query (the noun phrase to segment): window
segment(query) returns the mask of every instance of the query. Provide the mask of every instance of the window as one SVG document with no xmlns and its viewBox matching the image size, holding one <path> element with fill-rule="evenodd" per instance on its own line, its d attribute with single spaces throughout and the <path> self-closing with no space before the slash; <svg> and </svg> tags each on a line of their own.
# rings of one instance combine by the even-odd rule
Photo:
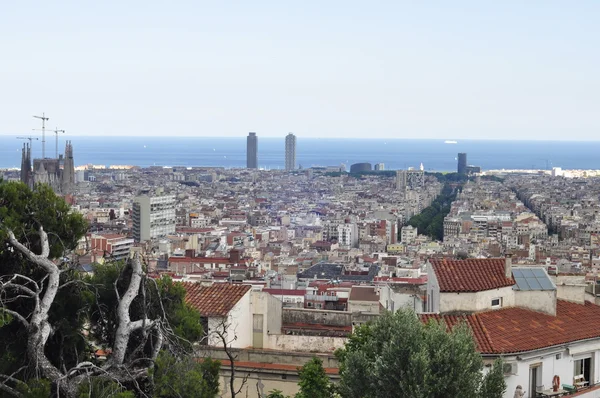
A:
<svg viewBox="0 0 600 398">
<path fill-rule="evenodd" d="M 536 396 L 536 393 L 542 391 L 544 387 L 541 382 L 542 376 L 542 363 L 538 363 L 530 366 L 529 375 L 529 396 L 532 397 Z"/>
<path fill-rule="evenodd" d="M 498 308 L 502 306 L 502 299 L 500 298 L 493 298 L 491 302 L 491 307 L 494 308 Z"/>
<path fill-rule="evenodd" d="M 593 364 L 591 354 L 583 354 L 583 355 L 575 357 L 574 362 L 574 378 L 583 374 L 583 378 L 587 383 L 591 383 L 592 369 Z"/>
</svg>

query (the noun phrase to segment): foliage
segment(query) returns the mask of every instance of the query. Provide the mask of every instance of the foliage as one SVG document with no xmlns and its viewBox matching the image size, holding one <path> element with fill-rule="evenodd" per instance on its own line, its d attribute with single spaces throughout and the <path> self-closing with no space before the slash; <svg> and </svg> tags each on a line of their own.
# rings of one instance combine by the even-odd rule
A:
<svg viewBox="0 0 600 398">
<path fill-rule="evenodd" d="M 153 372 L 155 387 L 154 397 L 159 398 L 182 397 L 204 397 L 209 398 L 217 396 L 219 391 L 219 376 L 220 362 L 206 358 L 199 362 L 189 357 L 183 358 L 178 358 L 164 351 L 159 354 L 154 367 Z"/>
<path fill-rule="evenodd" d="M 139 289 L 144 289 L 143 294 L 139 294 L 134 300 L 130 309 L 131 320 L 143 319 L 143 314 L 152 319 L 159 317 L 164 313 L 174 333 L 175 341 L 165 342 L 169 349 L 187 352 L 191 351 L 191 344 L 201 338 L 203 334 L 199 313 L 185 302 L 185 288 L 180 284 L 174 283 L 170 277 L 166 276 L 143 283 Z M 91 332 L 96 341 L 107 348 L 113 345 L 118 322 L 116 309 L 118 305 L 118 298 L 115 291 L 114 282 L 118 280 L 116 284 L 120 297 L 125 293 L 131 277 L 131 266 L 127 263 L 108 263 L 103 265 L 95 264 L 93 275 L 85 280 L 92 289 L 86 294 L 89 311 L 89 318 L 91 322 Z M 130 354 L 138 348 L 136 342 L 142 341 L 140 332 L 133 336 L 129 349 Z M 149 353 L 151 346 L 138 350 L 138 357 Z"/>
<path fill-rule="evenodd" d="M 300 392 L 294 397 L 299 398 L 329 398 L 333 396 L 333 388 L 323 366 L 322 359 L 314 357 L 299 369 L 299 382 Z"/>
<path fill-rule="evenodd" d="M 432 176 L 438 179 L 439 182 L 444 183 L 464 183 L 468 180 L 468 176 L 464 174 L 460 174 L 455 172 L 450 173 L 434 172 L 426 172 L 425 174 L 428 176 Z"/>
<path fill-rule="evenodd" d="M 450 211 L 451 204 L 456 197 L 456 189 L 450 184 L 446 182 L 439 196 L 434 200 L 430 206 L 422 210 L 422 212 L 414 216 L 408 221 L 408 225 L 412 226 L 417 228 L 418 233 L 430 236 L 434 239 L 441 240 L 443 239 L 443 222 L 445 217 Z"/>
<path fill-rule="evenodd" d="M 97 345 L 107 348 L 112 346 L 117 326 L 117 312 L 118 302 L 115 285 L 121 297 L 130 283 L 132 268 L 129 263 L 109 263 L 95 267 L 93 276 L 82 276 L 75 268 L 76 263 L 64 257 L 76 247 L 79 240 L 86 232 L 87 226 L 81 215 L 71 212 L 70 207 L 47 186 L 39 184 L 33 191 L 22 183 L 0 182 L 0 278 L 5 282 L 15 274 L 21 274 L 43 286 L 42 278 L 47 277 L 47 272 L 31 262 L 7 243 L 9 229 L 13 231 L 17 239 L 36 254 L 42 249 L 38 228 L 42 226 L 49 236 L 50 259 L 58 259 L 61 285 L 48 313 L 48 318 L 53 330 L 45 346 L 45 355 L 53 366 L 64 372 L 82 361 L 95 361 L 91 354 Z M 166 333 L 163 348 L 177 354 L 177 373 L 183 384 L 195 385 L 208 391 L 218 391 L 218 365 L 209 360 L 195 367 L 190 367 L 190 382 L 180 366 L 190 363 L 185 358 L 191 351 L 192 344 L 203 336 L 199 313 L 185 303 L 185 291 L 182 285 L 175 283 L 169 278 L 148 279 L 140 285 L 140 291 L 130 308 L 131 321 L 135 321 L 145 314 L 152 319 L 162 318 L 163 313 L 168 322 L 160 325 Z M 41 379 L 31 366 L 27 353 L 27 332 L 22 324 L 3 310 L 11 310 L 27 316 L 34 308 L 33 299 L 11 291 L 4 291 L 0 304 L 0 374 L 11 375 L 21 381 L 12 383 L 23 395 L 29 397 L 50 397 L 51 381 Z M 121 391 L 124 387 L 98 377 L 83 384 L 79 392 L 85 396 L 115 396 L 125 398 L 133 395 L 126 391 Z M 141 345 L 143 330 L 138 330 L 129 342 L 127 362 L 147 355 L 153 342 Z M 152 386 L 152 379 L 142 387 L 149 393 Z M 87 326 L 91 333 L 82 333 Z M 162 387 L 167 384 L 163 376 Z M 0 397 L 6 396 L 0 390 Z"/>
<path fill-rule="evenodd" d="M 270 391 L 266 398 L 290 398 L 290 397 L 283 394 L 281 390 L 275 389 Z"/>
<path fill-rule="evenodd" d="M 482 376 L 483 361 L 477 350 L 470 329 L 464 323 L 449 329 L 444 324 L 434 321 L 424 325 L 411 310 L 401 310 L 394 314 L 386 313 L 372 323 L 362 325 L 352 335 L 344 348 L 337 351 L 336 355 L 340 361 L 340 380 L 339 390 L 343 397 L 361 397 L 368 398 L 391 397 L 439 398 L 446 397 L 483 397 Z M 496 391 L 498 382 L 495 378 L 490 377 L 486 379 L 485 393 Z"/>
<path fill-rule="evenodd" d="M 507 387 L 506 383 L 504 379 L 503 370 L 503 362 L 501 359 L 497 359 L 494 363 L 491 369 L 483 378 L 480 391 L 480 397 L 499 398 L 503 397 Z"/>
<path fill-rule="evenodd" d="M 99 398 L 135 398 L 135 394 L 131 391 L 127 391 L 126 388 L 113 381 L 104 379 L 94 378 L 87 380 L 80 385 L 79 394 L 79 398 L 86 398 L 90 397 Z"/>
<path fill-rule="evenodd" d="M 49 380 L 45 379 L 32 379 L 25 383 L 19 384 L 17 387 L 17 391 L 21 394 L 23 398 L 46 398 L 51 396 L 51 384 Z"/>
<path fill-rule="evenodd" d="M 71 212 L 69 205 L 46 185 L 38 185 L 32 190 L 22 183 L 0 181 L 0 270 L 0 278 L 5 279 L 16 273 L 26 276 L 38 282 L 44 277 L 45 273 L 25 260 L 23 256 L 6 245 L 8 228 L 12 230 L 18 240 L 37 253 L 41 251 L 38 229 L 41 224 L 48 235 L 50 250 L 50 258 L 61 258 L 66 252 L 75 248 L 79 239 L 84 235 L 87 226 L 82 216 Z M 74 366 L 86 351 L 86 345 L 79 332 L 84 321 L 80 287 L 74 283 L 60 290 L 48 315 L 55 327 L 47 345 L 47 356 L 54 365 L 60 368 Z M 4 315 L 0 315 L 0 374 L 10 374 L 27 364 L 26 349 L 26 335 L 23 325 Z M 4 304 L 7 308 L 27 315 L 33 308 L 32 299 L 23 298 Z M 62 264 L 64 271 L 61 275 L 61 283 L 78 278 L 74 271 L 67 271 L 69 264 Z"/>
</svg>

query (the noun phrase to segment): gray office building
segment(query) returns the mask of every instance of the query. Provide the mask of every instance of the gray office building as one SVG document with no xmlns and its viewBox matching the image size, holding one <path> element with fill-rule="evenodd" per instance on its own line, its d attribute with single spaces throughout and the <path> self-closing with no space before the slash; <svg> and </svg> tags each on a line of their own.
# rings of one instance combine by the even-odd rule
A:
<svg viewBox="0 0 600 398">
<path fill-rule="evenodd" d="M 457 172 L 460 174 L 467 174 L 467 154 L 465 153 L 458 153 L 458 159 Z"/>
<path fill-rule="evenodd" d="M 288 171 L 294 170 L 296 166 L 296 136 L 290 132 L 285 139 L 285 170 Z"/>
<path fill-rule="evenodd" d="M 247 168 L 252 169 L 258 168 L 258 158 L 257 156 L 258 152 L 258 148 L 257 137 L 255 132 L 250 132 L 247 138 Z"/>
</svg>

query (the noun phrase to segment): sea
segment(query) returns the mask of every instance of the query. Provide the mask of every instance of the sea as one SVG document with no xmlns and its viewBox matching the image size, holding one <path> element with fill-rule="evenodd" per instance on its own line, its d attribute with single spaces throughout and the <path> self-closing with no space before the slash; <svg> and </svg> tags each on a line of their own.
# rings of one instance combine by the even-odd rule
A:
<svg viewBox="0 0 600 398">
<path fill-rule="evenodd" d="M 515 169 L 550 169 L 557 166 L 566 169 L 600 169 L 600 141 L 519 141 L 497 140 L 458 140 L 454 143 L 448 143 L 444 140 L 424 139 L 355 139 L 333 138 L 304 138 L 297 136 L 296 153 L 297 165 L 302 167 L 347 165 L 348 170 L 351 164 L 366 162 L 373 164 L 383 163 L 386 170 L 406 169 L 410 167 L 419 168 L 422 163 L 426 171 L 456 171 L 458 152 L 467 153 L 467 164 L 480 166 L 482 170 Z M 174 137 L 78 136 L 62 137 L 59 142 L 59 154 L 64 152 L 65 138 L 72 141 L 75 165 L 119 165 L 188 167 L 197 166 L 243 168 L 246 164 L 246 137 Z M 258 162 L 261 169 L 284 169 L 284 138 L 258 137 Z M 20 168 L 22 141 L 15 136 L 3 135 L 0 139 L 0 168 Z M 46 157 L 54 157 L 55 151 L 54 136 L 46 141 Z M 41 141 L 33 141 L 33 158 L 41 157 Z"/>
</svg>

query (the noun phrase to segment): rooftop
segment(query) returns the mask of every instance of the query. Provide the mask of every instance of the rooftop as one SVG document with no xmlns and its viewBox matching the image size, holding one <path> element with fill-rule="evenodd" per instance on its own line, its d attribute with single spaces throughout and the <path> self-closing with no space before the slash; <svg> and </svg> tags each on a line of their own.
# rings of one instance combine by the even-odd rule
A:
<svg viewBox="0 0 600 398">
<path fill-rule="evenodd" d="M 199 284 L 187 282 L 182 284 L 186 290 L 186 302 L 199 311 L 201 315 L 206 317 L 215 316 L 221 317 L 226 316 L 242 297 L 251 289 L 251 285 L 241 285 L 239 284 L 233 285 L 222 283 L 209 286 L 203 286 Z"/>
<path fill-rule="evenodd" d="M 472 330 L 480 352 L 484 354 L 500 354 L 524 352 L 594 338 L 600 338 L 600 330 L 597 326 L 600 322 L 600 306 L 587 302 L 583 304 L 578 304 L 557 299 L 557 315 L 554 316 L 522 308 L 515 307 L 466 315 L 454 315 L 424 314 L 420 316 L 424 322 L 431 319 L 444 320 L 449 326 L 453 326 L 464 320 Z"/>
<path fill-rule="evenodd" d="M 431 263 L 439 284 L 440 292 L 477 292 L 515 285 L 515 279 L 505 277 L 505 258 L 475 259 L 471 258 L 462 260 L 445 259 L 430 259 Z"/>
<path fill-rule="evenodd" d="M 370 301 L 377 302 L 379 301 L 379 297 L 376 291 L 376 288 L 371 286 L 353 286 L 350 293 L 349 299 L 359 301 Z"/>
</svg>

